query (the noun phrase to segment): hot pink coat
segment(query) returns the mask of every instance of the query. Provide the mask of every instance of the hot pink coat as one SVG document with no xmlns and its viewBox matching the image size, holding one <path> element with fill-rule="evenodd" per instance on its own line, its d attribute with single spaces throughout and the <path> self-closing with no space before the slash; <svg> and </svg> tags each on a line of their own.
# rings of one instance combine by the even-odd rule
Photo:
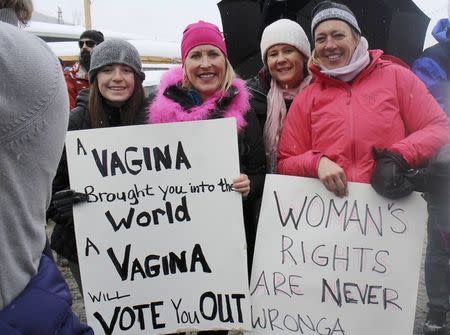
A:
<svg viewBox="0 0 450 335">
<path fill-rule="evenodd" d="M 386 149 L 400 153 L 412 168 L 422 165 L 444 144 L 450 141 L 450 129 L 447 117 L 435 100 L 428 92 L 423 83 L 407 68 L 388 60 L 381 59 L 382 50 L 370 50 L 371 64 L 358 75 L 350 84 L 322 74 L 317 66 L 310 66 L 316 80 L 297 96 L 291 106 L 286 119 L 279 146 L 279 155 L 278 172 L 282 174 L 302 176 L 317 177 L 318 164 L 321 157 L 325 155 L 343 168 L 349 181 L 369 183 L 374 165 L 372 148 Z"/>
</svg>

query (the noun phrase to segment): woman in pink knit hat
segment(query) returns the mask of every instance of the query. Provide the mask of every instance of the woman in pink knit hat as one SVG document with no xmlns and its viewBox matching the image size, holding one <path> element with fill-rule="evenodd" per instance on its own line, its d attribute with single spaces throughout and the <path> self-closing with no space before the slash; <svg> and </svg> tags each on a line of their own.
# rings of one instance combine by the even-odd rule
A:
<svg viewBox="0 0 450 335">
<path fill-rule="evenodd" d="M 241 173 L 233 182 L 233 189 L 242 194 L 244 201 L 244 218 L 246 231 L 249 260 L 251 259 L 256 231 L 256 226 L 259 200 L 262 193 L 266 169 L 264 147 L 262 139 L 262 132 L 255 114 L 251 109 L 249 101 L 250 95 L 244 81 L 237 78 L 227 56 L 227 49 L 222 35 L 217 26 L 208 22 L 200 21 L 187 26 L 183 34 L 181 46 L 182 66 L 171 69 L 162 78 L 158 91 L 151 99 L 153 100 L 148 110 L 149 124 L 213 119 L 231 117 L 236 118 L 238 131 L 239 154 Z"/>
<path fill-rule="evenodd" d="M 152 100 L 148 110 L 149 123 L 156 123 L 177 122 L 214 119 L 225 117 L 234 117 L 237 121 L 240 149 L 240 160 L 243 173 L 234 180 L 233 186 L 236 191 L 241 193 L 244 198 L 251 198 L 261 193 L 265 170 L 264 155 L 260 129 L 254 113 L 250 110 L 249 93 L 243 80 L 237 79 L 231 64 L 228 60 L 226 46 L 218 27 L 210 23 L 201 21 L 186 26 L 181 44 L 182 66 L 171 69 L 162 78 L 158 91 Z"/>
</svg>

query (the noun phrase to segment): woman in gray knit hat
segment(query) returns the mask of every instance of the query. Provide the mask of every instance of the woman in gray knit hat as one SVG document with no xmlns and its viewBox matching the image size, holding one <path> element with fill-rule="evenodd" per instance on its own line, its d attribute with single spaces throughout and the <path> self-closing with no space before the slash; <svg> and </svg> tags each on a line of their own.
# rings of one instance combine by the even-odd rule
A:
<svg viewBox="0 0 450 335">
<path fill-rule="evenodd" d="M 89 73 L 90 89 L 81 91 L 77 99 L 77 105 L 70 114 L 68 130 L 74 130 L 143 124 L 147 123 L 146 109 L 147 101 L 144 97 L 144 92 L 142 83 L 145 78 L 139 54 L 135 47 L 125 40 L 112 39 L 99 44 L 93 51 L 91 59 L 91 65 Z M 66 158 L 63 154 L 53 185 L 53 199 L 49 215 L 56 223 L 51 239 L 51 247 L 60 255 L 68 259 L 70 268 L 81 290 L 81 286 L 73 223 L 72 208 L 73 204 L 84 200 L 84 195 L 69 189 L 69 184 Z"/>
</svg>

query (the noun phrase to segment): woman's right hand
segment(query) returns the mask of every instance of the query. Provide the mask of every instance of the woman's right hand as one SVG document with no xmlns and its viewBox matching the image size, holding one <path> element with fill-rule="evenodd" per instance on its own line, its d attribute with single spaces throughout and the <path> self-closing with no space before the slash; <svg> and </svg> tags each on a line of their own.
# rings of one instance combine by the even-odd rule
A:
<svg viewBox="0 0 450 335">
<path fill-rule="evenodd" d="M 328 190 L 334 194 L 339 197 L 343 197 L 348 195 L 348 185 L 346 176 L 344 170 L 337 164 L 325 156 L 322 156 L 319 162 L 318 169 L 318 176 L 319 178 L 326 188 Z"/>
</svg>

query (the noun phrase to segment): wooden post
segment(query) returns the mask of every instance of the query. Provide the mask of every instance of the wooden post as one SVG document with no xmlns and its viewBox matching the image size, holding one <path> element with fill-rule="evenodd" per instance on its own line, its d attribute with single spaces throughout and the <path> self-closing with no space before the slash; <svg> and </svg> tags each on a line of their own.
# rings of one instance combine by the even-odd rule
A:
<svg viewBox="0 0 450 335">
<path fill-rule="evenodd" d="M 91 17 L 90 4 L 90 0 L 84 0 L 84 7 L 85 25 L 85 29 L 88 30 L 92 29 Z"/>
</svg>

